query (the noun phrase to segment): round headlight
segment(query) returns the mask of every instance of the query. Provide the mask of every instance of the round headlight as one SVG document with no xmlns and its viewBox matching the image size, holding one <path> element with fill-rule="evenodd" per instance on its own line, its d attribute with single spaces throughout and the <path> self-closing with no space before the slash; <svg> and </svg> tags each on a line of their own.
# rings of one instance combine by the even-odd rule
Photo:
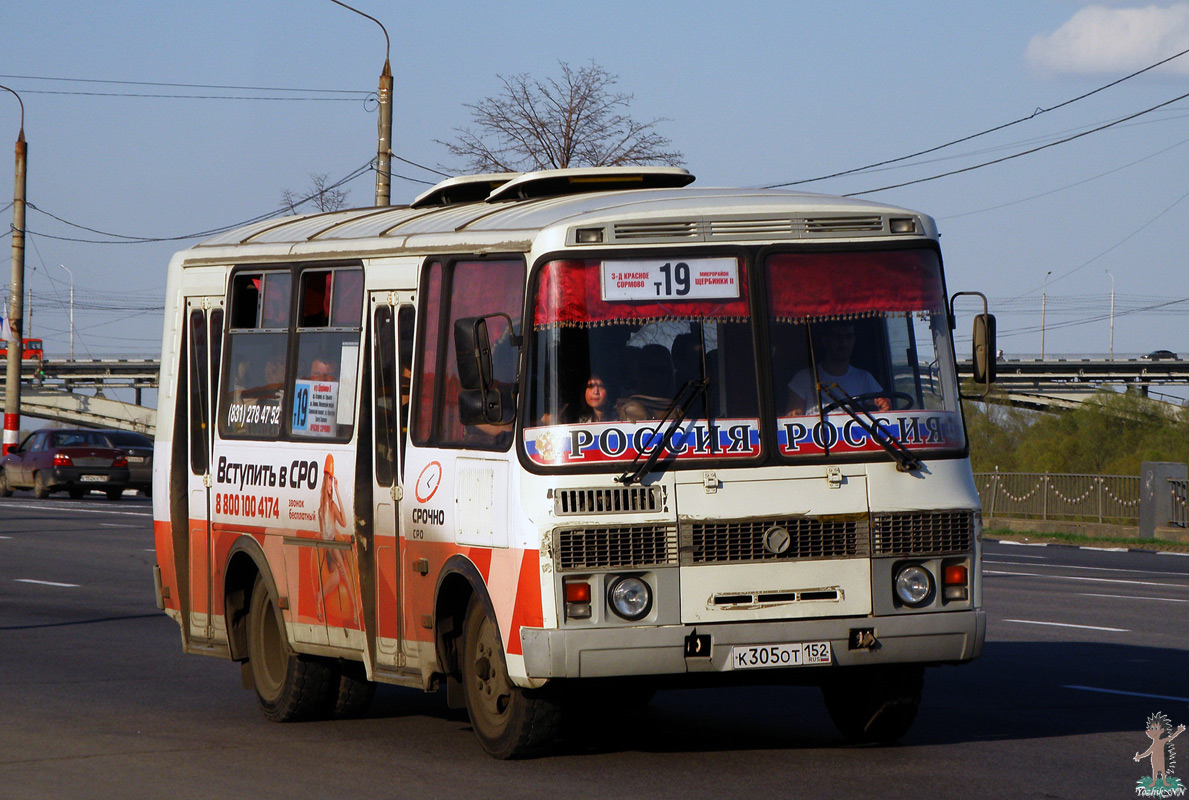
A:
<svg viewBox="0 0 1189 800">
<path fill-rule="evenodd" d="M 629 620 L 639 620 L 649 613 L 652 603 L 652 595 L 651 590 L 645 581 L 636 577 L 620 577 L 611 584 L 608 591 L 609 603 L 617 615 Z"/>
<path fill-rule="evenodd" d="M 917 606 L 925 602 L 930 596 L 932 592 L 932 579 L 928 571 L 919 565 L 907 565 L 900 569 L 895 578 L 895 592 L 900 601 L 909 606 Z"/>
</svg>

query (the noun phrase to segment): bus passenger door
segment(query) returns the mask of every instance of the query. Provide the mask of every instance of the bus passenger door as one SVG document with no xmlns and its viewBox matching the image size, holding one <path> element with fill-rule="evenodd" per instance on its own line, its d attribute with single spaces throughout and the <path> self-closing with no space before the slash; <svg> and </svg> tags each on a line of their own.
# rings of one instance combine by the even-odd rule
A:
<svg viewBox="0 0 1189 800">
<path fill-rule="evenodd" d="M 396 667 L 403 667 L 401 595 L 404 577 L 401 567 L 401 545 L 398 527 L 399 505 L 403 497 L 403 468 L 407 431 L 412 347 L 415 313 L 411 292 L 377 292 L 372 294 L 369 306 L 372 324 L 372 429 L 374 438 L 373 507 L 376 542 L 376 576 L 377 662 Z"/>
<path fill-rule="evenodd" d="M 214 638 L 212 597 L 210 584 L 212 543 L 211 528 L 211 457 L 213 442 L 214 399 L 217 395 L 223 319 L 223 297 L 186 298 L 187 340 L 189 435 L 188 514 L 190 576 L 190 641 L 209 642 Z"/>
</svg>

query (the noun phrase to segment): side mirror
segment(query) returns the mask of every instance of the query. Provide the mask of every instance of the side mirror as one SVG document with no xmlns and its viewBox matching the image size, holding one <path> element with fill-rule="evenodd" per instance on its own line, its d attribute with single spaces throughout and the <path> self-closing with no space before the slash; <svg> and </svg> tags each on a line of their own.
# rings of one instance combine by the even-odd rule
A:
<svg viewBox="0 0 1189 800">
<path fill-rule="evenodd" d="M 997 353 L 995 341 L 996 337 L 996 321 L 994 315 L 983 313 L 974 317 L 972 342 L 973 340 L 972 365 L 973 377 L 976 383 L 988 385 L 995 381 L 996 371 Z"/>
<path fill-rule="evenodd" d="M 990 393 L 991 383 L 995 381 L 997 352 L 995 317 L 989 313 L 987 297 L 979 292 L 958 292 L 950 298 L 950 329 L 954 329 L 956 320 L 955 301 L 961 296 L 972 296 L 981 298 L 983 312 L 974 316 L 972 343 L 972 377 L 975 383 L 982 386 L 981 394 L 961 395 L 964 399 L 979 400 L 983 399 Z"/>
<path fill-rule="evenodd" d="M 485 393 L 493 382 L 491 350 L 486 318 L 482 317 L 458 318 L 454 324 L 456 357 L 460 383 L 464 391 Z"/>
</svg>

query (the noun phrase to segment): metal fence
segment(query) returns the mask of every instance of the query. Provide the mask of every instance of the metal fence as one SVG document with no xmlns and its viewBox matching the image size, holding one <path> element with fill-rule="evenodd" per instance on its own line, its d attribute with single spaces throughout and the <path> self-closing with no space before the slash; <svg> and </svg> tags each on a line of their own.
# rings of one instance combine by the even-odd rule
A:
<svg viewBox="0 0 1189 800">
<path fill-rule="evenodd" d="M 994 472 L 974 474 L 985 516 L 1121 524 L 1136 524 L 1140 516 L 1140 476 L 1033 473 L 1006 473 Z M 1181 512 L 1183 521 L 1185 512 L 1185 482 L 1181 481 Z"/>
<path fill-rule="evenodd" d="M 1183 479 L 1168 479 L 1171 493 L 1171 506 L 1169 524 L 1182 528 L 1189 527 L 1187 517 L 1187 486 L 1189 480 Z"/>
</svg>

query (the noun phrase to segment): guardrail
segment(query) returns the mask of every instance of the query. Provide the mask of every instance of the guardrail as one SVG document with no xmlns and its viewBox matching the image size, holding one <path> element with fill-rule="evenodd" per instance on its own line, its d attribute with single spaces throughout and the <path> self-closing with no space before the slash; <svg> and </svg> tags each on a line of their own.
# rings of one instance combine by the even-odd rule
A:
<svg viewBox="0 0 1189 800">
<path fill-rule="evenodd" d="M 1043 520 L 1090 522 L 1114 524 L 1137 524 L 1140 517 L 1140 476 L 1036 473 L 1008 473 L 994 472 L 974 474 L 985 516 Z"/>
</svg>

